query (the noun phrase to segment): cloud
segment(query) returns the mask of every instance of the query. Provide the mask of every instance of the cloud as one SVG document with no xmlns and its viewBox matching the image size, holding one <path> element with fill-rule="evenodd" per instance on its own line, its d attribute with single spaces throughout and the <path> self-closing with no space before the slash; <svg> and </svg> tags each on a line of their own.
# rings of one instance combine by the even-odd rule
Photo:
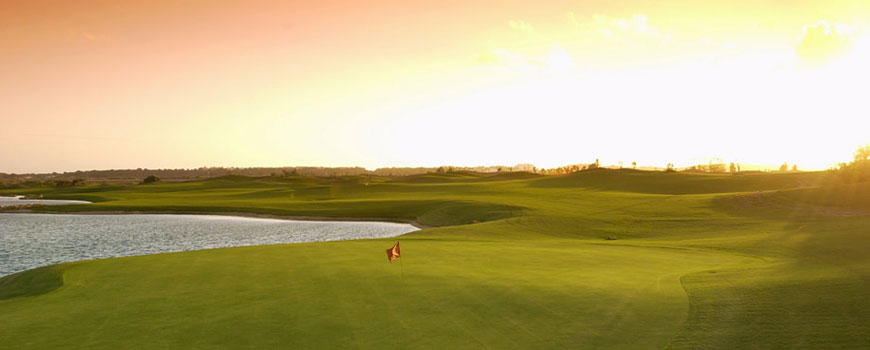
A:
<svg viewBox="0 0 870 350">
<path fill-rule="evenodd" d="M 84 39 L 90 41 L 94 41 L 98 40 L 98 37 L 96 35 L 86 32 L 82 32 L 80 35 L 82 39 Z"/>
<path fill-rule="evenodd" d="M 95 42 L 105 41 L 109 39 L 107 35 L 90 31 L 71 31 L 67 33 L 72 40 L 82 41 Z"/>
<path fill-rule="evenodd" d="M 565 50 L 558 46 L 554 46 L 548 51 L 543 53 L 533 54 L 524 54 L 510 51 L 503 49 L 496 49 L 485 52 L 477 56 L 476 61 L 480 65 L 506 68 L 511 70 L 532 71 L 545 71 L 555 73 L 562 73 L 567 72 L 573 69 L 573 59 Z"/>
<path fill-rule="evenodd" d="M 796 48 L 795 52 L 801 63 L 806 66 L 813 67 L 819 67 L 824 66 L 842 56 L 853 48 L 853 36 L 856 31 L 856 27 L 839 24 L 830 24 L 825 21 L 820 21 L 813 25 L 805 26 L 803 35 Z"/>
<path fill-rule="evenodd" d="M 735 50 L 738 46 L 737 44 L 730 42 L 722 42 L 716 41 L 705 37 L 700 40 L 704 47 L 714 50 Z"/>
<path fill-rule="evenodd" d="M 573 66 L 573 60 L 567 52 L 558 46 L 554 46 L 543 60 L 543 66 L 547 69 L 552 72 L 563 72 L 570 71 Z"/>
<path fill-rule="evenodd" d="M 612 17 L 599 14 L 593 15 L 591 21 L 578 19 L 572 11 L 568 13 L 569 20 L 574 26 L 583 31 L 596 34 L 606 38 L 634 41 L 669 42 L 671 39 L 670 35 L 662 33 L 658 28 L 649 24 L 647 16 L 642 14 L 637 14 L 633 15 L 629 18 Z"/>
<path fill-rule="evenodd" d="M 524 21 L 520 20 L 510 20 L 508 23 L 511 28 L 528 34 L 534 34 L 535 32 L 534 28 L 528 23 Z"/>
<path fill-rule="evenodd" d="M 517 57 L 506 50 L 500 49 L 495 49 L 478 55 L 476 61 L 478 64 L 487 65 L 511 65 L 519 63 L 523 61 L 521 57 Z"/>
</svg>

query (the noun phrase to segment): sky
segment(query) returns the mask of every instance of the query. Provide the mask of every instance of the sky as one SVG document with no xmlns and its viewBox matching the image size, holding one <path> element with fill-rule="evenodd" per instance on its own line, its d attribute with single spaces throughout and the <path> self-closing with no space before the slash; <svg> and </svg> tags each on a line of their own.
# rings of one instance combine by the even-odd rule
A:
<svg viewBox="0 0 870 350">
<path fill-rule="evenodd" d="M 602 164 L 636 163 L 640 166 L 687 166 L 712 159 L 749 164 L 796 164 L 803 170 L 823 169 L 850 158 L 857 146 L 870 142 L 870 88 L 870 0 L 786 1 L 762 0 L 486 1 L 188 1 L 87 1 L 0 0 L 0 128 L 3 150 L 0 154 L 0 172 L 15 173 L 130 168 L 192 168 L 206 166 L 361 166 L 366 167 L 459 165 L 464 166 L 531 163 L 544 168 L 600 160 Z"/>
</svg>

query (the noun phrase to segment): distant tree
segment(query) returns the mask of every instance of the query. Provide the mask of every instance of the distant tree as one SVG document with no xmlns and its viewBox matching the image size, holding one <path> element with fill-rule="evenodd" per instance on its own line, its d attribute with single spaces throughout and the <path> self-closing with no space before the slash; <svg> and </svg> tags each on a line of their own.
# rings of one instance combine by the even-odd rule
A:
<svg viewBox="0 0 870 350">
<path fill-rule="evenodd" d="M 724 173 L 725 171 L 725 165 L 719 159 L 718 161 L 710 160 L 707 169 L 708 172 L 720 173 Z"/>
<path fill-rule="evenodd" d="M 798 170 L 798 168 L 796 164 L 793 164 L 791 170 L 793 172 L 797 172 Z"/>
<path fill-rule="evenodd" d="M 635 169 L 636 169 L 637 164 L 636 161 L 632 161 L 632 168 Z"/>
<path fill-rule="evenodd" d="M 731 162 L 729 165 L 729 172 L 732 174 L 736 174 L 737 170 L 737 167 L 734 162 Z"/>
<path fill-rule="evenodd" d="M 436 169 L 436 173 L 443 173 L 445 172 L 445 168 L 442 166 L 441 166 Z"/>
<path fill-rule="evenodd" d="M 668 163 L 665 171 L 668 172 L 673 172 L 675 171 L 674 164 L 672 163 Z"/>
<path fill-rule="evenodd" d="M 72 182 L 68 180 L 54 180 L 53 182 L 53 186 L 56 187 L 68 187 L 72 186 Z"/>
<path fill-rule="evenodd" d="M 853 155 L 853 161 L 849 163 L 840 163 L 837 172 L 844 182 L 857 182 L 870 181 L 870 145 L 865 145 L 858 148 Z"/>
<path fill-rule="evenodd" d="M 864 145 L 860 147 L 855 152 L 853 155 L 853 162 L 857 163 L 870 161 L 870 145 Z"/>
<path fill-rule="evenodd" d="M 142 184 L 146 184 L 153 183 L 161 181 L 160 178 L 154 175 L 150 175 L 141 181 Z"/>
<path fill-rule="evenodd" d="M 779 170 L 780 172 L 784 172 L 788 171 L 788 166 L 787 162 L 785 162 L 780 166 Z"/>
<path fill-rule="evenodd" d="M 620 161 L 618 163 L 619 168 L 622 169 L 623 167 L 623 163 L 624 162 Z"/>
<path fill-rule="evenodd" d="M 599 167 L 600 166 L 599 159 L 596 158 L 595 162 L 587 165 L 586 169 L 595 169 Z"/>
</svg>

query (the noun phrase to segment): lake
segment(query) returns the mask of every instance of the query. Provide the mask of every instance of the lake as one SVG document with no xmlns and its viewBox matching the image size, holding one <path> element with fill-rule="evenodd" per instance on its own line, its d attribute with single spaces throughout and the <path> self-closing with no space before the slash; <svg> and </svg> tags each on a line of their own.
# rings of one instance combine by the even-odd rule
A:
<svg viewBox="0 0 870 350">
<path fill-rule="evenodd" d="M 0 213 L 0 276 L 56 263 L 81 260 L 238 246 L 393 237 L 418 229 L 409 224 L 378 222 L 304 221 L 211 215 L 139 214 L 24 214 Z"/>
<path fill-rule="evenodd" d="M 10 197 L 0 196 L 0 207 L 26 205 L 30 204 L 37 205 L 56 205 L 79 204 L 87 204 L 92 203 L 87 201 L 73 200 L 61 200 L 39 199 L 23 199 L 19 197 Z"/>
</svg>

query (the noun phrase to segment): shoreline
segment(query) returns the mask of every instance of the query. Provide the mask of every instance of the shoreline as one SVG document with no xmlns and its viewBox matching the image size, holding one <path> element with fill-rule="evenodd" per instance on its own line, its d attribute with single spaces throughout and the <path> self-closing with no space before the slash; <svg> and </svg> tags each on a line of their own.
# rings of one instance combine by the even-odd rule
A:
<svg viewBox="0 0 870 350">
<path fill-rule="evenodd" d="M 41 211 L 37 212 L 30 209 L 16 209 L 6 211 L 0 210 L 1 213 L 57 214 L 96 215 L 131 215 L 164 214 L 189 215 L 202 215 L 231 216 L 253 218 L 275 219 L 297 221 L 334 221 L 357 222 L 379 222 L 402 223 L 411 225 L 420 230 L 433 227 L 422 224 L 414 220 L 397 218 L 364 217 L 329 216 L 295 215 L 267 214 L 244 212 L 214 212 L 192 211 L 170 211 L 166 210 L 158 211 L 122 211 L 118 210 L 106 211 Z"/>
</svg>

